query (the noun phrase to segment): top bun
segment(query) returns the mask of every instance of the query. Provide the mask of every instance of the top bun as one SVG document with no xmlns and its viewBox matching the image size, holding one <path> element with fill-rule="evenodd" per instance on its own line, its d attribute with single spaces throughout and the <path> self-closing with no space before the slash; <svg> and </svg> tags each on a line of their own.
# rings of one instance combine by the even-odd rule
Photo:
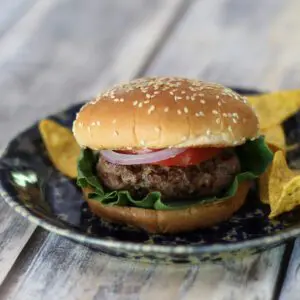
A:
<svg viewBox="0 0 300 300">
<path fill-rule="evenodd" d="M 105 149 L 129 149 L 152 148 L 156 149 L 168 147 L 227 147 L 242 144 L 248 139 L 253 139 L 258 136 L 259 126 L 256 114 L 246 99 L 230 89 L 218 84 L 174 77 L 152 77 L 137 79 L 124 84 L 117 85 L 106 91 L 82 107 L 73 125 L 73 133 L 79 145 L 96 150 Z"/>
</svg>

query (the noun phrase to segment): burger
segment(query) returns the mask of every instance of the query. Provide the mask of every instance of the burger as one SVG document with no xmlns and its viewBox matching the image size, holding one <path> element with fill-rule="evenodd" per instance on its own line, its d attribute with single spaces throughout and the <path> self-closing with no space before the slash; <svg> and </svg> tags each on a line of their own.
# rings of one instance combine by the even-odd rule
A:
<svg viewBox="0 0 300 300">
<path fill-rule="evenodd" d="M 73 124 L 73 133 L 82 150 L 78 163 L 78 185 L 83 189 L 86 200 L 91 210 L 96 216 L 109 221 L 138 227 L 152 233 L 175 233 L 209 227 L 228 219 L 244 204 L 248 192 L 254 180 L 262 174 L 272 160 L 272 153 L 259 133 L 259 123 L 256 114 L 245 98 L 230 89 L 218 84 L 176 77 L 152 77 L 138 79 L 114 86 L 84 105 L 79 112 Z"/>
</svg>

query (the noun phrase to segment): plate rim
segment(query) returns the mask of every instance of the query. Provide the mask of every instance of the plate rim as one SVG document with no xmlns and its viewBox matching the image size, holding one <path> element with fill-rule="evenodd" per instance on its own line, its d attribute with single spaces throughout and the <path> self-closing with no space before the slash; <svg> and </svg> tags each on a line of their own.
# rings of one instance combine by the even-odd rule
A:
<svg viewBox="0 0 300 300">
<path fill-rule="evenodd" d="M 116 240 L 109 240 L 83 233 L 70 226 L 70 228 L 63 228 L 53 224 L 46 219 L 40 217 L 23 204 L 21 204 L 15 200 L 13 196 L 9 195 L 5 190 L 0 180 L 0 195 L 7 204 L 16 212 L 31 222 L 43 228 L 48 231 L 70 239 L 74 241 L 92 246 L 97 246 L 117 250 L 128 250 L 136 252 L 140 251 L 146 253 L 151 254 L 155 253 L 160 254 L 189 254 L 187 255 L 210 253 L 231 252 L 256 248 L 269 247 L 284 243 L 285 242 L 290 239 L 295 238 L 300 235 L 300 224 L 294 227 L 285 229 L 280 232 L 240 242 L 224 243 L 215 243 L 207 245 L 165 245 L 149 244 L 141 242 L 128 242 Z M 0 151 L 0 159 L 4 156 L 11 142 L 20 135 L 37 125 L 37 121 L 30 126 L 21 131 L 8 142 L 3 151 Z M 264 93 L 261 91 L 240 87 L 231 87 L 232 89 L 237 90 L 244 95 L 251 94 L 257 94 Z M 58 114 L 63 113 L 81 104 L 82 103 L 74 103 L 68 107 L 47 117 L 52 117 Z"/>
</svg>

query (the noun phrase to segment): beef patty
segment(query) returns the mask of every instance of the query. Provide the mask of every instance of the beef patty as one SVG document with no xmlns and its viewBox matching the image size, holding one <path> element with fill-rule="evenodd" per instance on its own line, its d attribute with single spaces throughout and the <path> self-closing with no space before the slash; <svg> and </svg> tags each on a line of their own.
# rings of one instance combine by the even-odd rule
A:
<svg viewBox="0 0 300 300">
<path fill-rule="evenodd" d="M 97 172 L 103 184 L 111 190 L 128 190 L 134 197 L 144 197 L 148 192 L 155 191 L 160 191 L 163 199 L 180 199 L 192 196 L 209 196 L 218 195 L 232 183 L 236 174 L 240 172 L 240 163 L 238 158 L 234 151 L 226 149 L 212 159 L 205 161 L 197 165 L 182 167 L 173 166 L 169 167 L 148 164 L 142 165 L 119 165 L 113 164 L 107 161 L 100 155 L 97 167 Z"/>
</svg>

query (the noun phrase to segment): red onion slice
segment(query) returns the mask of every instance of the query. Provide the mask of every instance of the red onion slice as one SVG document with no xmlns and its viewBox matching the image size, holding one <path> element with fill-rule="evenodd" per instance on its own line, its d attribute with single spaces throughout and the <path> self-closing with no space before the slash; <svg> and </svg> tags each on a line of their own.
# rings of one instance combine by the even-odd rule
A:
<svg viewBox="0 0 300 300">
<path fill-rule="evenodd" d="M 180 154 L 186 150 L 186 148 L 173 148 L 169 149 L 165 149 L 148 153 L 140 154 L 128 154 L 118 153 L 114 151 L 110 150 L 101 150 L 100 152 L 103 157 L 109 162 L 114 164 L 125 165 L 148 164 L 169 159 L 174 157 Z"/>
</svg>

